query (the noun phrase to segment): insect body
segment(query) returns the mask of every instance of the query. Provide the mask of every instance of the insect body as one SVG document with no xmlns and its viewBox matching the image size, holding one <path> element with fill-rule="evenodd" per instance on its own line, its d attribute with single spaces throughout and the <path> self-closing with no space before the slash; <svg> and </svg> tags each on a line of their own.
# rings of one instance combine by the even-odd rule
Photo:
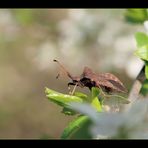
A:
<svg viewBox="0 0 148 148">
<path fill-rule="evenodd" d="M 96 87 L 100 88 L 104 91 L 108 93 L 113 92 L 120 92 L 124 93 L 128 91 L 127 90 L 124 86 L 123 84 L 117 77 L 110 73 L 97 74 L 92 71 L 89 67 L 84 67 L 83 73 L 79 76 L 75 76 L 75 77 L 71 75 L 59 61 L 55 60 L 53 61 L 56 62 L 62 67 L 62 68 L 67 75 L 72 81 L 73 82 L 69 82 L 68 85 L 69 87 L 69 85 L 73 85 L 81 87 L 87 87 L 91 90 L 92 87 Z M 59 74 L 58 75 L 59 77 Z"/>
</svg>

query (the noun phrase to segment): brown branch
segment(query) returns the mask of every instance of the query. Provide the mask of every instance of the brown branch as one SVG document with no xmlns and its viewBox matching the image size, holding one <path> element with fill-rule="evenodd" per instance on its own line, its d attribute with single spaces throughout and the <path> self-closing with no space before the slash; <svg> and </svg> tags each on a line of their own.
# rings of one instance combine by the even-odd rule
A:
<svg viewBox="0 0 148 148">
<path fill-rule="evenodd" d="M 125 111 L 129 109 L 133 103 L 134 102 L 138 99 L 140 91 L 142 87 L 142 85 L 146 78 L 145 75 L 145 65 L 143 65 L 143 66 L 135 81 L 134 82 L 129 94 L 128 99 L 130 102 L 130 103 L 124 106 L 122 106 L 124 107 L 120 109 L 123 111 Z"/>
</svg>

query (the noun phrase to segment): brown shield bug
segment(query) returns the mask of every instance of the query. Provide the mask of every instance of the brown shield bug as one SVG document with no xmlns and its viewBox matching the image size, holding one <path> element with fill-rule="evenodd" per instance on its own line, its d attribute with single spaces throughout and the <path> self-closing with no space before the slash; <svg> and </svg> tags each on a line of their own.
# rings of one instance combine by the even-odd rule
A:
<svg viewBox="0 0 148 148">
<path fill-rule="evenodd" d="M 122 82 L 114 75 L 110 73 L 106 73 L 98 74 L 94 73 L 89 67 L 84 67 L 83 73 L 79 76 L 72 76 L 58 60 L 54 60 L 52 61 L 57 62 L 66 74 L 66 75 L 73 81 L 68 83 L 68 87 L 70 85 L 75 85 L 75 87 L 78 86 L 84 88 L 82 87 L 87 87 L 91 90 L 92 87 L 97 87 L 101 89 L 105 92 L 107 93 L 114 92 L 119 92 L 126 93 L 127 91 L 127 90 L 124 86 Z M 58 73 L 57 79 L 60 75 Z M 74 93 L 74 90 L 73 91 Z"/>
</svg>

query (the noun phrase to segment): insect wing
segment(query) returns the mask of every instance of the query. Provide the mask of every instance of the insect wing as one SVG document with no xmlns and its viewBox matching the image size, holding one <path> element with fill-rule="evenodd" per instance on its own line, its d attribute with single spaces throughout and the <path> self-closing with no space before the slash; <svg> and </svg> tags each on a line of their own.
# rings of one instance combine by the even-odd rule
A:
<svg viewBox="0 0 148 148">
<path fill-rule="evenodd" d="M 95 73 L 88 67 L 84 67 L 83 74 L 82 72 L 81 78 L 85 78 L 83 77 L 90 79 L 94 76 Z"/>
<path fill-rule="evenodd" d="M 107 80 L 103 75 L 104 74 L 99 75 L 95 74 L 89 67 L 85 67 L 82 75 L 82 79 L 81 80 L 85 79 L 83 80 L 86 81 L 86 78 L 88 82 L 87 85 L 92 85 L 92 81 L 93 82 L 96 84 L 93 86 L 100 87 L 103 89 L 105 88 L 105 91 L 109 90 L 108 91 L 116 90 L 116 86 L 115 88 L 114 85 Z"/>
<path fill-rule="evenodd" d="M 127 90 L 124 86 L 122 82 L 114 75 L 110 73 L 103 73 L 105 74 L 100 74 L 97 76 L 106 80 L 111 83 L 114 87 L 116 91 L 123 92 L 127 92 Z"/>
<path fill-rule="evenodd" d="M 119 91 L 114 85 L 107 80 L 102 77 L 97 77 L 95 81 L 96 82 L 96 86 L 99 87 L 101 87 L 104 91 L 108 92 L 111 92 L 109 91 L 113 92 L 114 90 Z M 105 89 L 106 90 L 104 90 L 104 89 Z"/>
</svg>

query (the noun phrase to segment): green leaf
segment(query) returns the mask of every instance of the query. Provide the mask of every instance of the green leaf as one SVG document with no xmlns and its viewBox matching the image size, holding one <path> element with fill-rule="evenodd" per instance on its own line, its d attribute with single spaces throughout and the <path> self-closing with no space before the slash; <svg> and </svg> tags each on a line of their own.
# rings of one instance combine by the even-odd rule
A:
<svg viewBox="0 0 148 148">
<path fill-rule="evenodd" d="M 75 96 L 79 97 L 83 99 L 88 99 L 88 96 L 86 94 L 79 92 L 75 92 L 74 95 Z"/>
<path fill-rule="evenodd" d="M 75 96 L 64 94 L 57 92 L 48 88 L 46 88 L 45 92 L 48 99 L 56 103 L 61 106 L 67 107 L 68 103 L 73 102 L 78 102 L 82 103 L 83 102 L 82 98 Z"/>
<path fill-rule="evenodd" d="M 103 111 L 102 110 L 101 104 L 100 103 L 98 97 L 95 97 L 92 101 L 91 105 L 99 112 Z"/>
<path fill-rule="evenodd" d="M 99 96 L 100 92 L 99 88 L 95 87 L 92 87 L 91 92 L 92 97 L 91 95 L 91 97 L 92 99 Z"/>
<path fill-rule="evenodd" d="M 140 93 L 144 95 L 145 97 L 148 93 L 148 80 L 145 80 L 140 91 Z"/>
<path fill-rule="evenodd" d="M 138 48 L 139 48 L 145 45 L 148 45 L 148 37 L 145 33 L 139 32 L 138 31 L 135 35 L 136 40 Z"/>
<path fill-rule="evenodd" d="M 146 46 L 143 46 L 135 51 L 135 55 L 136 55 L 143 60 L 144 60 L 148 61 L 148 45 L 144 45 Z"/>
<path fill-rule="evenodd" d="M 70 110 L 69 103 L 73 102 L 77 102 L 82 103 L 83 101 L 83 99 L 79 97 L 75 96 L 73 96 L 65 94 L 60 93 L 55 91 L 48 88 L 46 88 L 45 92 L 48 99 L 53 102 L 63 107 L 62 113 L 66 114 L 67 115 L 73 115 L 77 114 L 77 112 L 72 110 L 71 108 Z"/>
<path fill-rule="evenodd" d="M 62 113 L 64 113 L 66 115 L 73 115 L 77 114 L 77 112 L 67 107 L 63 107 Z"/>
<path fill-rule="evenodd" d="M 145 74 L 147 80 L 148 78 L 148 62 L 146 60 L 145 62 Z"/>
<path fill-rule="evenodd" d="M 91 92 L 92 93 L 91 96 L 92 94 L 91 99 L 91 104 L 96 110 L 100 112 L 101 110 L 102 112 L 102 108 L 98 97 L 100 93 L 100 90 L 96 87 L 92 87 Z"/>
<path fill-rule="evenodd" d="M 147 9 L 127 9 L 126 14 L 125 12 L 125 17 L 127 21 L 134 23 L 143 23 L 146 19 L 147 21 L 148 17 Z"/>
<path fill-rule="evenodd" d="M 61 139 L 70 139 L 70 137 L 72 137 L 79 129 L 80 131 L 80 127 L 81 129 L 89 120 L 90 119 L 86 116 L 80 116 L 78 117 L 73 121 L 69 123 L 69 124 L 64 130 L 61 136 Z"/>
</svg>

